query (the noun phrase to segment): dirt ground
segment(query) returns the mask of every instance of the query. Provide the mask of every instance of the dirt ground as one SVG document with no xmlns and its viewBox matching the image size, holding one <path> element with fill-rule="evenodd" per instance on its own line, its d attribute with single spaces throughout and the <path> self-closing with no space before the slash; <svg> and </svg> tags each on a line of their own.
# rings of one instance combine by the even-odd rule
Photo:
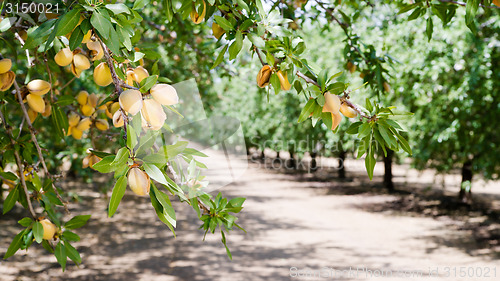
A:
<svg viewBox="0 0 500 281">
<path fill-rule="evenodd" d="M 208 235 L 205 242 L 194 211 L 178 202 L 174 202 L 178 217 L 177 238 L 157 219 L 148 198 L 140 198 L 127 191 L 115 217 L 106 218 L 107 199 L 100 195 L 99 190 L 105 183 L 84 184 L 70 183 L 65 188 L 79 190 L 84 204 L 71 204 L 72 214 L 94 214 L 87 226 L 77 231 L 83 240 L 74 244 L 81 253 L 84 263 L 79 266 L 69 263 L 66 272 L 62 273 L 56 259 L 41 247 L 32 247 L 28 253 L 21 251 L 7 260 L 0 261 L 0 281 L 19 280 L 197 280 L 500 280 L 500 227 L 498 215 L 500 208 L 500 182 L 474 182 L 475 202 L 472 206 L 463 205 L 455 200 L 459 178 L 456 174 L 437 178 L 431 171 L 419 172 L 412 170 L 406 165 L 397 165 L 394 170 L 397 193 L 388 195 L 380 186 L 383 165 L 377 164 L 375 181 L 370 182 L 365 175 L 362 162 L 346 161 L 348 179 L 338 180 L 334 169 L 323 169 L 314 174 L 292 173 L 270 169 L 268 164 L 250 163 L 246 173 L 234 183 L 221 190 L 226 197 L 247 197 L 238 222 L 247 230 L 246 234 L 238 230 L 234 231 L 227 237 L 233 256 L 232 262 L 227 257 L 219 235 Z M 0 218 L 0 255 L 4 254 L 12 238 L 20 229 L 16 221 L 24 216 L 17 207 Z M 320 165 L 325 167 L 334 165 L 330 159 L 320 159 Z"/>
</svg>

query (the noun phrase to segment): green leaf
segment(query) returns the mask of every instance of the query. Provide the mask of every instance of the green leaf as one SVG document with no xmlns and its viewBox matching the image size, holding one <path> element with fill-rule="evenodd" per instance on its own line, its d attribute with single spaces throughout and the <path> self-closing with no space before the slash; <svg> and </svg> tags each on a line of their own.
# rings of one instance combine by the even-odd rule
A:
<svg viewBox="0 0 500 281">
<path fill-rule="evenodd" d="M 168 186 L 169 184 L 161 170 L 156 166 L 152 164 L 150 164 L 144 163 L 143 166 L 145 170 L 145 171 L 151 178 L 160 183 Z"/>
<path fill-rule="evenodd" d="M 114 159 L 115 155 L 110 153 L 99 151 L 98 151 L 91 149 L 90 151 L 95 155 L 101 158 L 104 158 L 108 156 L 113 156 Z"/>
<path fill-rule="evenodd" d="M 126 164 L 129 158 L 129 152 L 127 148 L 125 147 L 123 147 L 119 149 L 113 161 L 110 165 L 113 166 L 118 167 Z"/>
<path fill-rule="evenodd" d="M 357 134 L 361 125 L 363 124 L 362 122 L 358 121 L 359 122 L 352 123 L 346 131 L 347 134 Z"/>
<path fill-rule="evenodd" d="M 327 82 L 328 74 L 328 70 L 326 69 L 322 69 L 317 78 L 317 81 L 320 86 L 321 90 L 324 90 Z"/>
<path fill-rule="evenodd" d="M 216 217 L 211 217 L 210 219 L 209 226 L 211 233 L 214 233 L 215 231 L 216 226 L 217 228 L 217 221 Z"/>
<path fill-rule="evenodd" d="M 332 113 L 328 112 L 324 112 L 322 113 L 321 114 L 321 118 L 323 122 L 329 130 L 331 129 L 333 124 Z"/>
<path fill-rule="evenodd" d="M 33 232 L 35 239 L 37 243 L 41 243 L 43 239 L 44 229 L 42 224 L 38 221 L 36 221 L 33 226 Z"/>
<path fill-rule="evenodd" d="M 25 227 L 26 227 L 30 226 L 33 221 L 31 218 L 27 217 L 24 218 L 18 221 L 19 224 Z"/>
<path fill-rule="evenodd" d="M 167 195 L 158 190 L 154 184 L 151 184 L 153 191 L 154 189 L 154 194 L 159 203 L 163 206 L 164 210 L 163 213 L 168 222 L 175 228 L 176 226 L 176 217 L 174 208 L 173 208 L 169 199 Z"/>
<path fill-rule="evenodd" d="M 401 14 L 405 13 L 415 8 L 421 4 L 419 3 L 412 3 L 414 4 L 410 4 L 406 5 L 403 7 L 398 11 L 398 15 Z"/>
<path fill-rule="evenodd" d="M 477 13 L 481 0 L 467 0 L 466 3 L 466 13 L 465 17 L 466 25 L 468 26 L 473 23 L 473 21 Z"/>
<path fill-rule="evenodd" d="M 14 25 L 17 20 L 17 17 L 7 17 L 0 21 L 0 32 L 4 32 L 8 30 L 13 25 Z"/>
<path fill-rule="evenodd" d="M 33 176 L 32 181 L 33 185 L 36 189 L 36 191 L 40 191 L 42 188 L 42 183 L 38 175 L 34 170 L 33 172 Z"/>
<path fill-rule="evenodd" d="M 16 181 L 18 179 L 17 175 L 11 172 L 0 172 L 0 176 L 4 178 L 5 179 L 12 181 Z"/>
<path fill-rule="evenodd" d="M 424 9 L 420 8 L 422 7 L 417 7 L 410 15 L 408 18 L 408 21 L 410 21 L 414 20 L 419 17 L 421 13 Z"/>
<path fill-rule="evenodd" d="M 129 124 L 127 124 L 127 146 L 132 150 L 134 149 L 137 144 L 137 134 L 134 128 L 134 127 Z M 138 117 L 137 119 L 139 119 Z"/>
<path fill-rule="evenodd" d="M 52 246 L 49 241 L 45 240 L 43 240 L 41 244 L 42 244 L 43 248 L 44 248 L 48 251 L 53 254 L 54 252 L 54 250 Z"/>
<path fill-rule="evenodd" d="M 79 215 L 72 218 L 72 219 L 65 223 L 64 227 L 67 229 L 71 230 L 74 229 L 79 228 L 85 225 L 89 219 L 90 219 L 91 215 Z"/>
<path fill-rule="evenodd" d="M 232 198 L 234 199 L 229 200 L 228 205 L 232 206 L 233 207 L 241 207 L 246 199 L 247 198 L 238 197 L 236 198 Z"/>
<path fill-rule="evenodd" d="M 76 241 L 74 242 L 80 241 L 80 237 L 75 233 L 68 230 L 67 230 L 63 232 L 62 236 L 65 240 L 70 241 Z"/>
<path fill-rule="evenodd" d="M 403 137 L 395 130 L 394 129 L 394 133 L 398 139 L 401 146 L 403 150 L 409 154 L 411 157 L 412 153 L 412 150 L 407 140 Z"/>
<path fill-rule="evenodd" d="M 370 98 L 366 98 L 366 108 L 369 112 L 373 111 L 373 106 L 370 100 L 368 99 Z"/>
<path fill-rule="evenodd" d="M 316 102 L 315 99 L 310 98 L 302 110 L 300 114 L 298 119 L 298 123 L 305 121 L 314 110 L 316 106 Z"/>
<path fill-rule="evenodd" d="M 397 146 L 396 140 L 395 139 L 391 132 L 383 126 L 378 126 L 379 131 L 382 137 L 391 149 Z"/>
<path fill-rule="evenodd" d="M 115 14 L 126 13 L 126 14 L 130 14 L 130 10 L 129 9 L 126 5 L 122 3 L 117 3 L 119 4 L 107 4 L 104 6 Z M 136 2 L 138 2 L 137 0 Z"/>
<path fill-rule="evenodd" d="M 243 43 L 243 36 L 240 30 L 239 29 L 236 33 L 235 41 L 230 45 L 229 50 L 229 59 L 231 60 L 235 59 L 241 50 Z"/>
<path fill-rule="evenodd" d="M 399 123 L 391 119 L 388 119 L 384 121 L 382 120 L 380 120 L 379 123 L 384 124 L 384 122 L 387 123 L 387 127 L 391 126 L 399 130 L 404 130 Z"/>
<path fill-rule="evenodd" d="M 373 178 L 373 173 L 376 162 L 375 158 L 374 157 L 374 152 L 373 147 L 371 144 L 371 137 L 370 140 L 370 145 L 365 160 L 365 165 L 368 175 L 371 181 Z"/>
<path fill-rule="evenodd" d="M 16 235 L 11 243 L 8 248 L 7 251 L 4 256 L 3 259 L 6 259 L 14 255 L 21 246 L 23 241 L 23 239 L 22 239 L 26 231 L 26 229 Z"/>
<path fill-rule="evenodd" d="M 277 94 L 278 94 L 281 89 L 281 85 L 278 76 L 276 74 L 272 74 L 270 79 L 270 83 L 273 87 L 276 95 Z"/>
<path fill-rule="evenodd" d="M 91 19 L 90 21 L 92 25 L 99 33 L 103 38 L 104 39 L 109 39 L 110 30 L 112 27 L 111 23 L 107 18 L 103 16 L 99 10 L 96 10 L 92 15 Z"/>
<path fill-rule="evenodd" d="M 430 41 L 432 37 L 433 31 L 433 23 L 432 18 L 430 15 L 427 20 L 426 27 L 426 32 L 428 39 L 428 41 Z"/>
<path fill-rule="evenodd" d="M 62 140 L 66 134 L 63 132 L 67 131 L 69 126 L 67 117 L 66 115 L 61 109 L 58 105 L 53 104 L 52 108 L 52 112 L 51 116 L 52 122 L 54 125 L 57 134 Z"/>
<path fill-rule="evenodd" d="M 64 244 L 66 251 L 68 257 L 77 264 L 80 264 L 81 262 L 81 257 L 79 253 L 69 242 L 65 241 Z"/>
<path fill-rule="evenodd" d="M 258 48 L 260 49 L 265 48 L 265 41 L 259 36 L 252 33 L 249 33 L 247 36 L 252 43 Z"/>
<path fill-rule="evenodd" d="M 127 185 L 127 178 L 124 174 L 123 176 L 119 178 L 116 182 L 114 187 L 113 188 L 111 198 L 109 203 L 108 214 L 109 217 L 112 217 L 116 211 L 120 202 L 124 196 Z"/>
<path fill-rule="evenodd" d="M 172 6 L 172 0 L 165 0 L 164 10 L 166 13 L 167 20 L 170 22 L 171 20 L 172 22 L 174 12 Z"/>
<path fill-rule="evenodd" d="M 66 13 L 58 20 L 56 36 L 61 36 L 65 35 L 69 33 L 75 28 L 79 21 L 80 17 L 80 11 L 82 11 L 78 8 L 76 8 Z"/>
<path fill-rule="evenodd" d="M 212 69 L 213 69 L 217 66 L 223 61 L 224 57 L 225 54 L 227 50 L 229 45 L 225 45 L 221 52 L 219 54 L 217 58 L 211 68 Z"/>
<path fill-rule="evenodd" d="M 364 124 L 360 125 L 358 132 L 358 138 L 362 138 L 370 134 L 371 132 L 371 127 L 369 123 L 362 123 Z"/>
<path fill-rule="evenodd" d="M 143 93 L 145 93 L 151 89 L 156 83 L 158 79 L 158 75 L 151 75 L 141 81 L 139 91 Z"/>
<path fill-rule="evenodd" d="M 186 141 L 178 141 L 178 142 L 172 145 L 163 146 L 162 149 L 162 151 L 165 156 L 167 160 L 171 160 L 176 156 L 181 153 L 182 153 L 187 149 L 187 145 L 190 143 Z"/>
<path fill-rule="evenodd" d="M 44 42 L 44 41 L 49 35 L 53 29 L 58 20 L 54 19 L 52 19 L 47 21 L 42 24 L 36 29 L 29 34 L 25 44 L 23 48 L 26 49 L 30 49 L 34 48 Z"/>
<path fill-rule="evenodd" d="M 169 220 L 164 213 L 164 209 L 162 205 L 158 202 L 154 189 L 152 189 L 149 194 L 151 199 L 151 203 L 154 208 L 156 213 L 158 217 L 164 224 L 168 226 L 173 233 L 175 237 L 175 231 L 172 225 L 169 221 Z"/>
<path fill-rule="evenodd" d="M 222 236 L 221 240 L 224 246 L 225 246 L 226 252 L 229 258 L 232 260 L 232 255 L 229 249 L 226 244 L 226 240 L 224 232 L 221 229 L 221 236 Z"/>
<path fill-rule="evenodd" d="M 232 31 L 233 29 L 233 27 L 231 23 L 226 19 L 220 16 L 216 15 L 215 14 L 214 19 L 219 26 L 227 32 L 228 31 Z"/>
<path fill-rule="evenodd" d="M 115 54 L 119 54 L 120 52 L 120 37 L 119 35 L 113 27 L 114 26 L 110 26 L 109 33 L 109 38 L 105 39 L 103 39 L 104 42 L 111 51 Z M 117 72 L 121 69 L 117 68 L 116 70 Z"/>
<path fill-rule="evenodd" d="M 92 168 L 102 173 L 108 173 L 112 172 L 116 170 L 116 167 L 110 164 L 114 161 L 115 157 L 115 155 L 110 155 L 112 156 L 107 156 L 102 159 L 102 160 L 95 164 L 94 164 Z"/>
<path fill-rule="evenodd" d="M 337 83 L 330 84 L 327 88 L 326 90 L 330 92 L 332 94 L 337 95 L 341 93 L 345 90 L 345 84 L 341 82 L 335 82 Z"/>
<path fill-rule="evenodd" d="M 55 249 L 54 254 L 58 262 L 61 266 L 63 271 L 65 270 L 67 260 L 66 249 L 64 245 L 59 241 Z"/>
<path fill-rule="evenodd" d="M 133 9 L 136 10 L 140 10 L 144 8 L 149 2 L 149 0 L 138 0 L 134 2 L 134 4 Z"/>
<path fill-rule="evenodd" d="M 374 128 L 373 133 L 374 136 L 376 140 L 380 145 L 383 151 L 385 156 L 387 156 L 386 143 L 382 137 L 378 129 L 379 128 Z"/>
<path fill-rule="evenodd" d="M 77 27 L 72 33 L 70 37 L 69 44 L 69 46 L 72 51 L 76 49 L 81 44 L 84 37 L 84 34 L 80 27 Z"/>
<path fill-rule="evenodd" d="M 11 210 L 14 206 L 17 201 L 18 201 L 19 197 L 19 186 L 21 185 L 17 185 L 15 188 L 10 191 L 7 197 L 3 203 L 3 214 L 5 214 Z"/>
</svg>

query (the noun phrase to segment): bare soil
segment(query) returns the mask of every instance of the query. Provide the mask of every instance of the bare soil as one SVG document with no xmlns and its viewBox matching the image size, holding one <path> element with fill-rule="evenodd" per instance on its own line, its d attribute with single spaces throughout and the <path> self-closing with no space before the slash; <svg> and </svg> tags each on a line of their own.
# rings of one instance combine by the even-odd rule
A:
<svg viewBox="0 0 500 281">
<path fill-rule="evenodd" d="M 350 159 L 347 163 L 347 179 L 339 180 L 335 168 L 324 168 L 313 174 L 269 168 L 268 163 L 252 163 L 242 178 L 221 190 L 226 197 L 247 197 L 238 222 L 247 230 L 246 234 L 238 230 L 231 232 L 227 239 L 233 255 L 232 261 L 227 257 L 219 235 L 208 235 L 206 241 L 202 241 L 203 233 L 194 211 L 179 202 L 173 202 L 177 212 L 178 223 L 175 237 L 157 218 L 148 198 L 136 197 L 128 190 L 114 218 L 107 218 L 107 199 L 99 192 L 107 183 L 104 177 L 91 184 L 68 182 L 64 188 L 79 192 L 82 202 L 69 204 L 72 214 L 93 214 L 87 226 L 77 231 L 82 239 L 75 245 L 82 255 L 83 263 L 79 267 L 70 262 L 66 271 L 62 272 L 54 257 L 40 247 L 34 246 L 27 252 L 21 251 L 7 260 L 0 261 L 0 280 L 233 280 L 500 280 L 500 186 L 498 182 L 474 181 L 474 204 L 466 205 L 456 200 L 459 175 L 435 176 L 432 171 L 417 172 L 402 164 L 394 167 L 396 194 L 387 194 L 381 185 L 383 164 L 377 164 L 375 180 L 369 182 L 360 163 Z M 20 229 L 16 222 L 27 214 L 18 206 L 0 218 L 0 255 L 4 254 L 12 238 Z M 319 166 L 334 167 L 333 160 L 321 159 Z"/>
</svg>

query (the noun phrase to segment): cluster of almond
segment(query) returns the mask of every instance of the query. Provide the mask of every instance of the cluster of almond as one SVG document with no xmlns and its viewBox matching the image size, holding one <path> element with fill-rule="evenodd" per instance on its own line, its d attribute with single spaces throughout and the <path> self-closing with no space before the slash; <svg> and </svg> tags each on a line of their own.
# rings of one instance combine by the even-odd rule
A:
<svg viewBox="0 0 500 281">
<path fill-rule="evenodd" d="M 57 64 L 61 66 L 66 66 L 70 65 L 70 68 L 72 72 L 76 77 L 80 77 L 80 74 L 85 70 L 90 68 L 90 62 L 86 55 L 82 55 L 80 48 L 73 51 L 66 47 L 62 49 L 55 55 L 54 59 Z M 104 53 L 101 44 L 97 41 L 92 41 L 90 38 L 91 33 L 89 30 L 88 38 L 84 38 L 83 43 L 85 43 L 89 51 L 88 52 L 91 61 L 99 60 L 103 58 Z"/>
<path fill-rule="evenodd" d="M 340 113 L 349 118 L 353 118 L 357 116 L 357 112 L 352 108 L 348 106 L 345 102 L 341 102 L 339 96 L 328 92 L 324 93 L 325 103 L 323 107 L 322 112 L 330 112 L 332 115 L 332 126 L 331 130 L 335 130 L 340 123 L 342 119 L 342 115 Z"/>
<path fill-rule="evenodd" d="M 66 47 L 60 50 L 54 57 L 55 62 L 60 66 L 68 66 L 74 75 L 79 78 L 83 71 L 89 69 L 91 65 L 90 61 L 102 60 L 104 53 L 101 43 L 92 37 L 92 33 L 90 30 L 83 39 L 82 43 L 86 44 L 88 57 L 83 54 L 81 49 L 77 49 L 73 51 Z M 112 76 L 109 68 L 105 62 L 101 62 L 94 70 L 93 76 L 96 83 L 100 86 L 106 86 L 112 83 Z"/>
<path fill-rule="evenodd" d="M 109 125 L 107 119 L 97 118 L 98 114 L 96 114 L 98 110 L 105 111 L 108 117 L 109 104 L 105 104 L 101 106 L 98 106 L 99 102 L 99 98 L 95 93 L 90 94 L 86 91 L 80 91 L 76 98 L 77 101 L 80 106 L 80 110 L 84 118 L 81 118 L 78 114 L 74 112 L 69 115 L 68 119 L 69 127 L 66 135 L 72 135 L 76 139 L 81 139 L 84 132 L 88 131 L 92 125 L 93 126 L 102 131 L 109 129 Z"/>
<path fill-rule="evenodd" d="M 151 98 L 149 98 L 149 95 L 143 95 L 140 91 L 129 89 L 121 93 L 119 97 L 119 102 L 121 109 L 128 114 L 135 115 L 140 112 L 141 114 L 143 127 L 158 130 L 162 128 L 167 117 L 163 109 L 162 105 L 174 105 L 178 103 L 178 96 L 175 88 L 167 84 L 157 84 L 149 91 Z M 121 111 L 116 111 L 113 116 L 113 123 L 115 127 L 120 127 L 124 125 L 123 117 Z"/>
<path fill-rule="evenodd" d="M 280 70 L 277 71 L 266 64 L 262 67 L 258 73 L 257 78 L 257 85 L 261 88 L 263 88 L 269 84 L 272 73 L 275 72 L 280 82 L 280 86 L 282 90 L 287 91 L 291 89 L 291 85 L 289 82 L 287 73 Z"/>
<path fill-rule="evenodd" d="M 42 116 L 46 117 L 50 116 L 51 112 L 51 107 L 50 103 L 46 103 L 43 98 L 44 95 L 49 92 L 51 88 L 51 84 L 48 82 L 40 79 L 36 79 L 29 82 L 26 86 L 29 92 L 25 99 L 29 106 L 28 113 L 31 123 L 35 120 L 39 112 Z"/>
<path fill-rule="evenodd" d="M 133 116 L 140 112 L 141 114 L 143 127 L 155 130 L 161 129 L 167 117 L 163 109 L 162 105 L 173 105 L 177 104 L 179 100 L 175 88 L 167 84 L 156 84 L 150 89 L 149 93 L 141 93 L 140 91 L 132 89 L 128 89 L 122 92 L 119 97 L 119 105 L 124 112 Z M 134 69 L 130 68 L 126 71 L 127 85 L 134 86 L 140 83 L 150 75 L 147 70 L 141 66 L 139 66 Z M 115 111 L 112 118 L 114 127 L 120 127 L 124 125 L 122 111 Z"/>
</svg>

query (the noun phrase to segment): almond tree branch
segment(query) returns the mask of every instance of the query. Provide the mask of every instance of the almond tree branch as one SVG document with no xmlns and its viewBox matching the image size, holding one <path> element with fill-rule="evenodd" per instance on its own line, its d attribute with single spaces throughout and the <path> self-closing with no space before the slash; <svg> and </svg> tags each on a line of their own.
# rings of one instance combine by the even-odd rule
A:
<svg viewBox="0 0 500 281">
<path fill-rule="evenodd" d="M 4 116 L 1 110 L 0 111 L 0 119 L 1 119 L 8 136 L 13 147 L 11 148 L 13 149 L 15 158 L 19 173 L 19 177 L 21 182 L 21 184 L 25 193 L 28 205 L 28 208 L 33 218 L 37 219 L 37 216 L 33 208 L 27 187 L 24 176 L 24 169 L 19 153 L 15 148 L 16 143 L 12 134 L 12 128 L 8 125 Z"/>
<path fill-rule="evenodd" d="M 54 178 L 51 174 L 48 169 L 42 152 L 38 142 L 35 135 L 35 132 L 23 101 L 20 88 L 15 79 L 13 83 L 15 88 L 15 93 L 19 102 L 31 136 L 31 138 L 37 150 L 37 153 L 44 169 L 45 174 L 51 181 L 51 186 L 56 196 L 60 201 L 63 205 L 66 213 L 70 213 L 67 206 L 68 202 L 65 202 L 60 195 L 54 183 Z M 24 41 L 16 32 L 16 37 L 19 41 L 22 46 L 26 43 Z M 29 54 L 27 49 L 28 63 L 30 66 Z M 50 72 L 49 70 L 49 77 L 51 80 Z M 52 90 L 52 82 L 51 84 L 51 92 Z"/>
<path fill-rule="evenodd" d="M 100 43 L 104 53 L 104 56 L 106 59 L 107 64 L 110 70 L 111 75 L 113 80 L 113 84 L 115 85 L 115 95 L 119 95 L 123 91 L 122 88 L 125 88 L 138 90 L 138 88 L 131 86 L 127 84 L 119 78 L 116 72 L 114 65 L 113 60 L 109 52 L 109 51 L 108 47 L 104 44 L 102 40 L 96 36 L 98 41 Z"/>
<path fill-rule="evenodd" d="M 320 87 L 320 85 L 313 79 L 307 76 L 301 72 L 297 70 L 296 75 L 304 80 L 305 80 L 305 82 L 312 84 L 318 87 Z"/>
<path fill-rule="evenodd" d="M 16 94 L 28 126 L 32 141 L 36 147 L 39 158 L 45 173 L 47 177 L 51 180 L 51 184 L 52 188 L 58 199 L 62 202 L 66 212 L 69 213 L 68 207 L 67 206 L 68 202 L 65 202 L 60 195 L 54 183 L 54 179 L 52 175 L 49 171 L 46 164 L 44 157 L 39 144 L 36 138 L 35 131 L 33 127 L 22 98 L 20 88 L 15 79 L 13 84 L 14 84 L 16 90 Z"/>
<path fill-rule="evenodd" d="M 104 53 L 108 67 L 109 67 L 115 89 L 114 94 L 115 96 L 119 96 L 122 91 L 122 87 L 127 88 L 135 89 L 138 90 L 137 88 L 129 86 L 129 85 L 125 83 L 120 79 L 116 73 L 115 67 L 111 56 L 107 47 L 103 42 L 101 39 L 96 36 L 98 41 L 100 43 Z M 124 121 L 124 131 L 125 133 L 123 137 L 126 141 L 127 137 L 127 132 L 128 118 L 126 113 L 121 109 L 120 109 L 122 113 L 122 117 Z"/>
<path fill-rule="evenodd" d="M 374 118 L 374 116 L 370 116 L 368 115 L 357 105 L 348 100 L 349 96 L 347 91 L 344 91 L 344 95 L 339 97 L 341 101 L 353 109 L 358 113 L 360 117 L 368 119 L 370 119 Z M 320 86 L 316 80 L 307 76 L 303 73 L 297 70 L 296 75 L 302 79 L 307 83 L 312 84 L 318 87 L 320 87 Z M 261 54 L 259 49 L 255 47 L 256 48 L 254 48 L 263 66 L 265 64 L 261 58 Z"/>
<path fill-rule="evenodd" d="M 25 50 L 28 64 L 28 68 L 29 67 L 33 66 L 33 60 L 31 60 L 28 49 Z M 21 36 L 17 33 L 19 32 L 15 32 L 14 34 L 16 38 L 21 44 L 23 47 L 25 43 Z M 21 16 L 20 19 L 22 18 Z"/>
</svg>

